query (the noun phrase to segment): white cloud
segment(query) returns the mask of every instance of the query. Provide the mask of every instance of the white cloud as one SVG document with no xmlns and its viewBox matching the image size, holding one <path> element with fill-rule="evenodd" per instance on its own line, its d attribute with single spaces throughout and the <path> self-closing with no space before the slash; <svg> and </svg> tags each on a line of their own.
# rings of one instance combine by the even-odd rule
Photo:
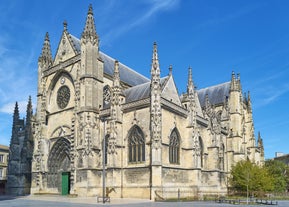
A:
<svg viewBox="0 0 289 207">
<path fill-rule="evenodd" d="M 111 30 L 104 35 L 102 39 L 102 44 L 106 44 L 110 42 L 119 36 L 123 35 L 128 32 L 137 27 L 142 25 L 151 20 L 154 16 L 162 13 L 163 12 L 178 8 L 178 3 L 179 5 L 180 0 L 147 0 L 145 1 L 141 1 L 140 5 L 138 5 L 138 9 L 139 11 L 136 12 L 132 9 L 126 12 L 126 17 L 122 16 L 122 22 L 115 25 L 120 25 L 118 26 L 109 27 L 113 29 Z M 143 12 L 139 8 L 139 7 L 144 8 L 145 8 Z M 143 6 L 144 3 L 147 6 Z M 111 4 L 109 8 L 112 8 Z M 116 8 L 113 9 L 117 10 Z"/>
<path fill-rule="evenodd" d="M 8 103 L 4 105 L 0 108 L 0 112 L 9 114 L 13 114 L 15 106 L 15 103 L 17 102 L 10 102 L 12 103 Z M 19 103 L 18 101 L 18 106 L 20 114 L 25 114 L 26 112 L 27 105 L 28 101 L 20 101 Z"/>
<path fill-rule="evenodd" d="M 277 89 L 270 93 L 267 98 L 264 99 L 264 104 L 268 104 L 272 102 L 273 102 L 286 93 L 289 92 L 289 85 L 287 84 L 282 88 L 278 88 L 278 91 Z"/>
<path fill-rule="evenodd" d="M 12 113 L 11 108 L 11 102 L 13 106 L 12 109 L 14 109 L 14 105 L 16 101 L 20 101 L 22 104 L 21 100 L 28 100 L 28 96 L 30 95 L 34 96 L 35 93 L 37 76 L 36 70 L 37 64 L 35 56 L 33 50 L 22 50 L 8 49 L 7 45 L 11 44 L 10 37 L 5 38 L 5 33 L 0 38 L 0 51 L 3 50 L 0 53 L 0 85 L 1 83 L 0 92 L 0 111 L 4 113 Z"/>
</svg>

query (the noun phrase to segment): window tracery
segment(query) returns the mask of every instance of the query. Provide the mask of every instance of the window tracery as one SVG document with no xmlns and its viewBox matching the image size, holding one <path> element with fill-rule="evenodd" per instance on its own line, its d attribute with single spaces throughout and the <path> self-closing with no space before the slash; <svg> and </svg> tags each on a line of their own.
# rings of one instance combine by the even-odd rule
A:
<svg viewBox="0 0 289 207">
<path fill-rule="evenodd" d="M 174 129 L 171 134 L 170 136 L 169 151 L 169 162 L 173 164 L 179 164 L 179 157 L 180 145 L 180 141 L 179 134 L 177 130 L 178 129 Z"/>
<path fill-rule="evenodd" d="M 129 162 L 141 162 L 145 161 L 145 140 L 144 135 L 142 131 L 139 127 L 135 125 L 130 131 L 128 139 L 128 156 Z"/>
</svg>

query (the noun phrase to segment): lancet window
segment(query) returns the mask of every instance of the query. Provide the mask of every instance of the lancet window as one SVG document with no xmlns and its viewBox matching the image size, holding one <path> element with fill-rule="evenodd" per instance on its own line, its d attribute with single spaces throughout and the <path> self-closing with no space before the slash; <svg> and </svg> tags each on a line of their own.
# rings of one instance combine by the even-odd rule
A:
<svg viewBox="0 0 289 207">
<path fill-rule="evenodd" d="M 128 158 L 129 162 L 141 162 L 145 161 L 145 140 L 144 135 L 142 131 L 139 127 L 135 125 L 135 126 L 132 127 L 129 133 L 128 140 Z"/>
<path fill-rule="evenodd" d="M 180 139 L 179 134 L 176 128 L 172 131 L 172 132 L 170 136 L 169 151 L 169 162 L 173 164 L 179 164 L 179 160 L 180 146 Z"/>
</svg>

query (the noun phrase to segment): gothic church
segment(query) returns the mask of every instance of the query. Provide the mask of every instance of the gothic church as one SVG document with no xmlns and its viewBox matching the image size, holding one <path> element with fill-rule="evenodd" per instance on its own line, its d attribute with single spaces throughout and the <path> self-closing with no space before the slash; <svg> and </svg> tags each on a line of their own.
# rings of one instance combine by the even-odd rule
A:
<svg viewBox="0 0 289 207">
<path fill-rule="evenodd" d="M 14 179 L 7 188 L 15 194 L 29 193 L 33 194 L 44 193 L 75 194 L 81 196 L 103 196 L 103 175 L 105 180 L 106 194 L 111 197 L 126 198 L 130 197 L 152 199 L 176 197 L 176 192 L 181 192 L 183 196 L 192 196 L 200 198 L 204 195 L 223 194 L 227 192 L 227 179 L 232 165 L 241 160 L 248 159 L 260 165 L 264 162 L 264 151 L 261 136 L 255 137 L 250 94 L 244 95 L 241 86 L 240 76 L 233 73 L 227 82 L 199 90 L 195 89 L 192 77 L 192 68 L 188 69 L 186 93 L 179 95 L 172 73 L 165 77 L 160 77 L 160 71 L 157 44 L 153 44 L 151 69 L 149 79 L 101 51 L 99 47 L 99 37 L 96 32 L 92 7 L 90 6 L 88 11 L 84 28 L 80 39 L 69 33 L 66 22 L 54 59 L 51 51 L 48 33 L 46 34 L 41 54 L 38 60 L 38 88 L 36 113 L 32 116 L 31 101 L 29 101 L 26 122 L 20 120 L 15 107 L 11 148 L 13 152 L 10 157 L 9 176 Z M 22 167 L 20 157 L 26 165 Z M 105 174 L 102 172 L 105 165 Z"/>
</svg>

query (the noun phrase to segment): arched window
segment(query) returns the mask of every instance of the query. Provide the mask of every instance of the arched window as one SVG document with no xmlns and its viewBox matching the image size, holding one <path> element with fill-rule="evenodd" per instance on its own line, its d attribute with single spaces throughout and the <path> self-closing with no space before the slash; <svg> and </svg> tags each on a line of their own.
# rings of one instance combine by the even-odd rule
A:
<svg viewBox="0 0 289 207">
<path fill-rule="evenodd" d="M 179 134 L 176 128 L 172 131 L 172 132 L 170 136 L 169 151 L 169 162 L 175 164 L 179 164 L 179 160 L 180 146 L 180 141 Z"/>
<path fill-rule="evenodd" d="M 129 132 L 128 141 L 128 156 L 129 162 L 141 162 L 145 161 L 145 140 L 144 135 L 142 131 L 137 125 L 133 126 Z"/>
</svg>

